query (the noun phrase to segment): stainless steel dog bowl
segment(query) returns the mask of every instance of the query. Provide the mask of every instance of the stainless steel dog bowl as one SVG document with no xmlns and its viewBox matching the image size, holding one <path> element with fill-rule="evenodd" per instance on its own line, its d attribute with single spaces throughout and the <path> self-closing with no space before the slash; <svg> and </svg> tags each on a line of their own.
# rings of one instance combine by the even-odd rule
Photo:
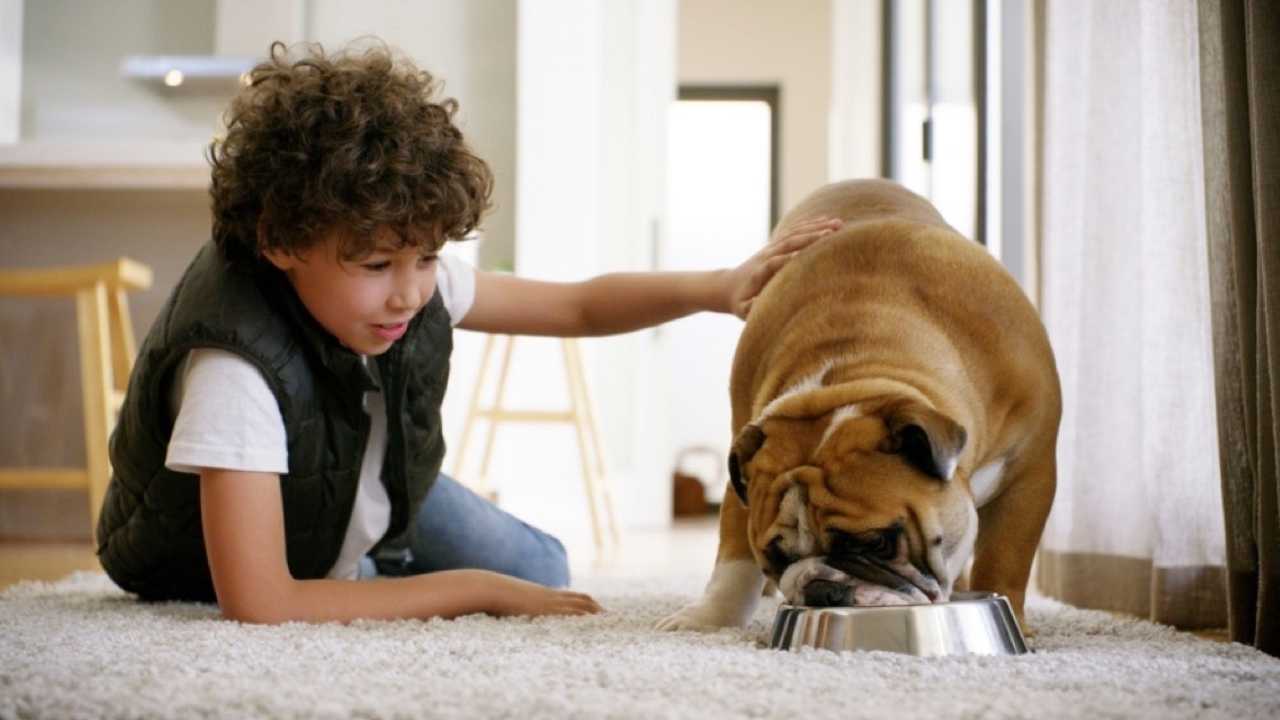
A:
<svg viewBox="0 0 1280 720">
<path fill-rule="evenodd" d="M 776 615 L 771 644 L 772 648 L 795 651 L 807 647 L 837 651 L 878 650 L 922 656 L 991 655 L 1013 655 L 1026 653 L 1028 647 L 1006 597 L 993 593 L 954 593 L 950 602 L 926 605 L 868 607 L 833 607 L 825 608 L 782 605 Z"/>
</svg>

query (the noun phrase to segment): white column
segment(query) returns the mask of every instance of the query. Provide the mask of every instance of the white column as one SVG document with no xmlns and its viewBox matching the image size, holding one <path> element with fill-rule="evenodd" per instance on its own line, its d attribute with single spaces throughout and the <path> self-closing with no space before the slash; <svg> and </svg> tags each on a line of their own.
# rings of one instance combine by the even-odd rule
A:
<svg viewBox="0 0 1280 720">
<path fill-rule="evenodd" d="M 599 198 L 598 194 L 602 28 L 602 4 L 592 0 L 521 0 L 517 14 L 517 181 L 515 270 L 521 275 L 546 279 L 578 279 L 596 269 L 595 252 Z"/>
<path fill-rule="evenodd" d="M 601 104 L 601 212 L 598 219 L 597 263 L 602 271 L 656 269 L 656 251 L 667 231 L 665 195 L 667 116 L 676 94 L 676 0 L 632 0 L 605 3 L 603 68 Z M 615 482 L 625 523 L 634 526 L 665 526 L 671 521 L 671 465 L 673 458 L 667 412 L 669 387 L 661 359 L 661 344 L 670 337 L 656 329 L 593 342 L 596 362 L 591 378 L 605 428 L 603 433 L 615 470 Z"/>
<path fill-rule="evenodd" d="M 831 109 L 829 117 L 828 179 L 832 181 L 862 177 L 875 177 L 880 175 L 882 131 L 882 73 L 881 2 L 877 0 L 832 0 L 831 13 L 832 53 L 831 84 Z"/>
<path fill-rule="evenodd" d="M 663 165 L 666 112 L 675 92 L 675 0 L 630 0 L 602 3 L 595 0 L 520 0 L 517 32 L 516 273 L 531 278 L 575 282 L 603 272 L 648 270 L 652 266 L 655 235 L 663 230 Z M 665 391 L 656 371 L 654 331 L 583 342 L 586 366 L 623 525 L 662 525 L 670 520 L 670 457 L 658 408 L 665 408 Z M 564 473 L 580 486 L 572 435 L 533 428 L 520 432 L 521 447 L 508 446 L 495 460 L 499 483 L 536 482 L 540 473 Z M 509 393 L 514 404 L 562 403 L 563 372 L 557 344 L 524 339 L 518 347 Z"/>
</svg>

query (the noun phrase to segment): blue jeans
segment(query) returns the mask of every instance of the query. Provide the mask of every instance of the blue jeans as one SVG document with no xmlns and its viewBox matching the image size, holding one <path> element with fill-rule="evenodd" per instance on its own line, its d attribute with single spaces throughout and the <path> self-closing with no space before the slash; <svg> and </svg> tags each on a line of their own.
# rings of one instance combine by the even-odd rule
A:
<svg viewBox="0 0 1280 720">
<path fill-rule="evenodd" d="M 360 578 L 376 575 L 400 576 L 467 568 L 484 569 L 555 587 L 567 587 L 570 579 L 565 548 L 558 539 L 525 523 L 474 493 L 450 477 L 441 473 L 429 491 L 417 514 L 412 532 L 410 552 L 402 558 L 393 559 L 365 557 L 361 563 Z"/>
</svg>

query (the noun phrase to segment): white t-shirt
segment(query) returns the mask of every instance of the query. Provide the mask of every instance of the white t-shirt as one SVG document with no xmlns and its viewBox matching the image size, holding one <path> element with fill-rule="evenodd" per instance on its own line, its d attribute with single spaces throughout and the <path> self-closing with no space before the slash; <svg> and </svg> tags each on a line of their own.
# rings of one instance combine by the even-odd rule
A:
<svg viewBox="0 0 1280 720">
<path fill-rule="evenodd" d="M 197 474 L 204 468 L 282 474 L 288 473 L 288 458 L 285 428 L 278 404 L 263 375 L 252 363 L 238 355 L 221 349 L 204 348 L 191 351 L 178 367 L 170 399 L 175 421 L 167 450 L 166 467 L 173 471 Z M 363 458 L 356 497 L 339 556 L 327 577 L 349 579 L 358 577 L 359 561 L 388 530 L 391 505 L 380 477 L 387 442 L 385 405 L 381 392 L 372 391 L 364 394 L 364 410 L 370 415 L 371 427 Z M 437 284 L 452 324 L 456 326 L 473 306 L 475 294 L 475 268 L 452 256 L 441 253 L 437 268 Z M 376 376 L 376 364 L 368 366 Z"/>
</svg>

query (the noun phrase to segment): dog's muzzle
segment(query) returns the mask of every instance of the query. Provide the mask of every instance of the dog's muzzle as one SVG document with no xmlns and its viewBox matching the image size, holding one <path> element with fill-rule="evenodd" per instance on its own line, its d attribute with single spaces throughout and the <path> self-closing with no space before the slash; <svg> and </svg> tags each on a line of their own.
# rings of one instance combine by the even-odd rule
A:
<svg viewBox="0 0 1280 720">
<path fill-rule="evenodd" d="M 895 567 L 892 571 L 872 561 L 862 560 L 854 563 L 845 558 L 835 562 L 825 556 L 816 556 L 797 561 L 788 566 L 779 580 L 779 588 L 790 604 L 817 607 L 870 606 L 927 604 L 946 600 L 946 594 L 932 576 L 921 572 L 913 566 L 901 569 Z"/>
</svg>

